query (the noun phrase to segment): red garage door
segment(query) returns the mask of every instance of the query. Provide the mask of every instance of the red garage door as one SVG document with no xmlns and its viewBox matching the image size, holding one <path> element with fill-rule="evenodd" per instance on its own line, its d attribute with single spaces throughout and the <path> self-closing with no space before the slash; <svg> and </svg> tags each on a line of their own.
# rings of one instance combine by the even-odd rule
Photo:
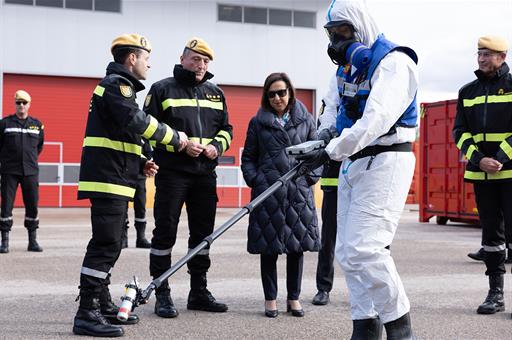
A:
<svg viewBox="0 0 512 340">
<path fill-rule="evenodd" d="M 41 76 L 13 74 L 4 74 L 3 93 L 3 105 L 2 116 L 4 117 L 14 113 L 14 102 L 13 97 L 16 90 L 23 89 L 30 93 L 32 100 L 31 108 L 29 114 L 41 120 L 45 127 L 45 146 L 40 158 L 40 206 L 54 207 L 61 206 L 87 206 L 89 201 L 80 201 L 76 200 L 79 165 L 83 138 L 91 94 L 99 80 L 90 78 Z M 21 192 L 17 193 L 16 206 L 22 206 Z"/>
<path fill-rule="evenodd" d="M 218 179 L 218 186 L 219 206 L 224 207 L 240 207 L 246 204 L 250 198 L 250 189 L 245 186 L 240 169 L 240 160 L 249 121 L 256 113 L 260 105 L 262 87 L 246 87 L 221 85 L 226 97 L 230 121 L 233 126 L 234 136 L 230 149 L 226 152 L 220 160 L 221 163 L 217 169 Z M 314 90 L 297 90 L 296 93 L 298 99 L 304 103 L 311 113 L 314 108 Z"/>
</svg>

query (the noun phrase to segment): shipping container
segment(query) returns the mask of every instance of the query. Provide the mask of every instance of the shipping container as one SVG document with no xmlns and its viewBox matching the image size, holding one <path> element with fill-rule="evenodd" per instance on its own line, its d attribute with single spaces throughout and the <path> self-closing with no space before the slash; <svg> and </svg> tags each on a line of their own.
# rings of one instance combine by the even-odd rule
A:
<svg viewBox="0 0 512 340">
<path fill-rule="evenodd" d="M 464 168 L 467 162 L 455 145 L 452 135 L 452 130 L 456 112 L 457 100 L 449 100 L 422 104 L 420 128 L 420 173 L 419 218 L 420 222 L 427 222 L 435 215 L 437 224 L 445 224 L 449 221 L 472 223 L 478 223 L 478 217 L 472 184 L 463 181 Z"/>
</svg>

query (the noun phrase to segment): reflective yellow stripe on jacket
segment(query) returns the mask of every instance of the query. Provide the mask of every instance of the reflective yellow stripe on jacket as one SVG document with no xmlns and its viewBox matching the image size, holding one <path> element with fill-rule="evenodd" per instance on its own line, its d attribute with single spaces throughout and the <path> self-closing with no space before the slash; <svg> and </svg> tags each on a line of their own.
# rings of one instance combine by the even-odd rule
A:
<svg viewBox="0 0 512 340">
<path fill-rule="evenodd" d="M 214 102 L 209 100 L 203 99 L 195 100 L 197 99 L 167 99 L 162 102 L 162 107 L 164 111 L 169 107 L 195 107 L 199 105 L 199 107 L 216 109 L 219 110 L 223 110 L 223 102 Z"/>
<path fill-rule="evenodd" d="M 320 185 L 323 186 L 338 186 L 338 178 L 321 178 L 320 181 Z"/>
<path fill-rule="evenodd" d="M 221 143 L 222 147 L 222 153 L 227 150 L 230 146 L 232 140 L 230 134 L 226 131 L 222 130 L 220 131 L 219 131 L 217 135 L 214 139 L 220 143 Z"/>
<path fill-rule="evenodd" d="M 507 94 L 505 95 L 491 95 L 487 96 L 487 103 L 503 103 L 512 102 L 512 94 Z M 482 104 L 486 103 L 486 97 L 485 95 L 483 96 L 479 96 L 472 99 L 463 99 L 463 106 L 466 107 L 471 107 L 475 105 Z"/>
<path fill-rule="evenodd" d="M 133 198 L 135 194 L 135 189 L 130 187 L 110 183 L 94 182 L 89 182 L 79 181 L 78 191 L 102 192 L 103 193 L 114 194 L 131 198 Z"/>
<path fill-rule="evenodd" d="M 487 172 L 487 179 L 486 177 L 486 173 L 482 171 L 483 172 L 478 172 L 470 171 L 466 170 L 464 174 L 464 178 L 470 180 L 486 180 L 484 179 L 491 180 L 492 180 L 512 179 L 512 170 L 505 170 L 492 174 L 488 174 Z"/>
<path fill-rule="evenodd" d="M 91 137 L 89 136 L 84 138 L 83 147 L 99 147 L 111 149 L 122 152 L 131 153 L 135 154 L 140 156 L 142 152 L 142 148 L 140 145 L 124 142 L 112 140 L 104 137 Z"/>
</svg>

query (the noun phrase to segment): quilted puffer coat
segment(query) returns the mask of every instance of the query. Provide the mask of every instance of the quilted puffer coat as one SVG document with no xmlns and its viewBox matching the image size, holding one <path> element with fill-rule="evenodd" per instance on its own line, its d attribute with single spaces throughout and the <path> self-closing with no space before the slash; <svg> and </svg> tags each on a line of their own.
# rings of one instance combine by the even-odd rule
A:
<svg viewBox="0 0 512 340">
<path fill-rule="evenodd" d="M 249 253 L 256 254 L 272 254 L 295 253 L 307 251 L 319 251 L 320 243 L 317 218 L 313 195 L 312 185 L 318 180 L 320 172 L 289 181 L 286 186 L 282 187 L 259 206 L 251 212 L 249 219 L 247 248 Z M 241 167 L 245 181 L 251 189 L 251 198 L 253 199 L 267 189 L 279 178 L 297 164 L 296 160 L 287 156 L 284 148 L 310 140 L 315 140 L 317 136 L 314 120 L 312 116 L 301 102 L 297 101 L 290 111 L 290 119 L 283 127 L 276 121 L 276 114 L 260 109 L 250 121 L 244 148 Z"/>
</svg>

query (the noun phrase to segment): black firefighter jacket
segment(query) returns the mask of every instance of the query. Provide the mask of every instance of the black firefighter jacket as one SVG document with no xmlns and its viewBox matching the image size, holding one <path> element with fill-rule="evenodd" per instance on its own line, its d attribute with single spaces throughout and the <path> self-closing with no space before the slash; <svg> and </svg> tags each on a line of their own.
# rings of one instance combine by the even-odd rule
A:
<svg viewBox="0 0 512 340">
<path fill-rule="evenodd" d="M 479 70 L 475 71 L 477 79 L 467 84 L 460 89 L 457 106 L 457 111 L 453 131 L 453 135 L 457 146 L 468 160 L 464 177 L 465 181 L 472 182 L 479 182 L 487 180 L 496 181 L 512 181 L 512 121 L 512 76 L 509 72 L 508 64 L 504 63 L 493 78 L 486 78 Z M 503 164 L 502 170 L 494 174 L 487 174 L 479 168 L 479 162 L 484 157 L 494 158 Z"/>
<path fill-rule="evenodd" d="M 141 156 L 142 144 L 141 137 L 178 147 L 179 143 L 178 133 L 165 124 L 160 123 L 140 109 L 136 102 L 136 92 L 143 90 L 144 86 L 123 65 L 112 62 L 107 66 L 107 76 L 103 78 L 95 89 L 91 100 L 82 152 L 78 193 L 78 199 L 95 198 L 108 198 L 126 200 L 131 200 L 134 196 L 137 178 L 145 161 Z"/>
<path fill-rule="evenodd" d="M 291 180 L 251 212 L 249 219 L 247 250 L 251 254 L 268 254 L 297 253 L 307 251 L 318 251 L 320 247 L 318 224 L 313 195 L 312 185 L 318 180 L 320 168 L 311 176 L 304 176 L 295 180 Z M 290 111 L 290 119 L 283 128 L 275 119 L 275 114 L 260 109 L 255 117 L 250 120 L 242 157 L 241 167 L 245 181 L 251 189 L 251 200 L 259 195 L 273 184 L 283 175 L 296 165 L 297 161 L 286 154 L 285 148 L 317 138 L 314 120 L 312 116 L 301 102 L 297 101 Z"/>
<path fill-rule="evenodd" d="M 203 145 L 211 144 L 217 148 L 220 157 L 230 146 L 232 139 L 232 127 L 229 123 L 227 109 L 223 91 L 213 83 L 206 81 L 214 76 L 208 71 L 202 81 L 198 83 L 195 78 L 195 73 L 187 70 L 180 65 L 175 65 L 173 73 L 174 77 L 166 78 L 153 84 L 145 100 L 145 111 L 160 121 L 170 125 L 174 128 L 187 134 L 188 138 Z M 208 175 L 214 171 L 218 163 L 218 158 L 211 160 L 202 154 L 195 158 L 188 156 L 184 151 L 178 152 L 171 146 L 166 146 L 159 143 L 151 143 L 155 146 L 153 156 L 155 161 L 159 166 L 159 174 L 165 174 L 168 170 L 200 175 Z"/>
<path fill-rule="evenodd" d="M 5 118 L 0 121 L 0 173 L 4 174 L 25 175 L 23 176 L 37 175 L 39 171 L 38 164 L 38 157 L 43 148 L 44 138 L 44 127 L 38 119 L 29 116 L 25 119 L 20 119 L 14 114 Z"/>
</svg>

